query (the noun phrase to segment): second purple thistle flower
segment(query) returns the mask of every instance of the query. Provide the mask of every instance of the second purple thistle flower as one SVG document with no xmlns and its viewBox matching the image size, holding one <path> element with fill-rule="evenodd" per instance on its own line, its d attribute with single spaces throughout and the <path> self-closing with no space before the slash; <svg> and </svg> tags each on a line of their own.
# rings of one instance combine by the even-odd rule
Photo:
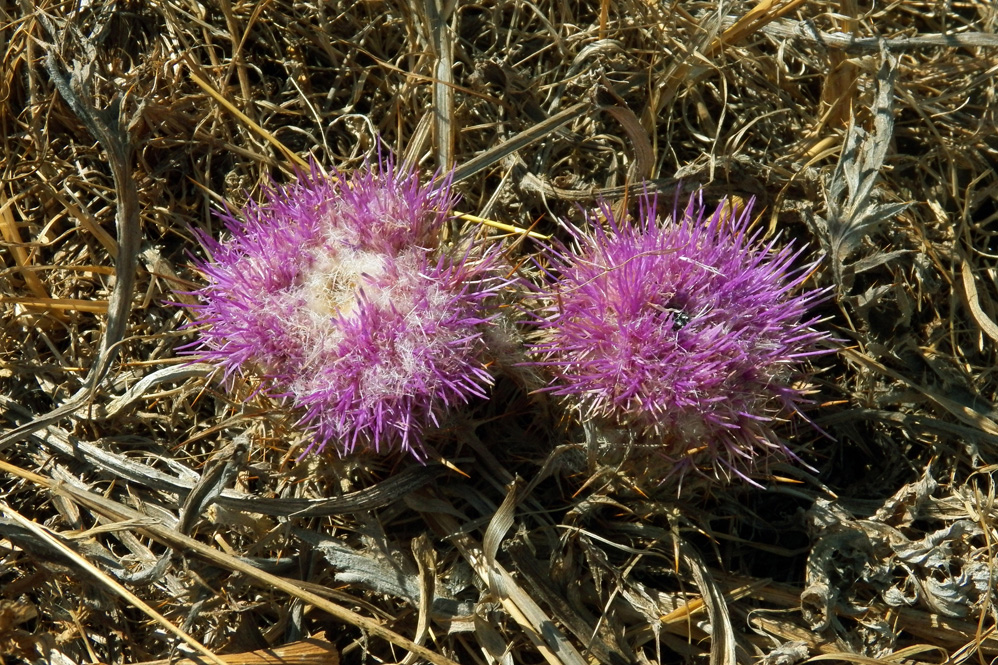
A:
<svg viewBox="0 0 998 665">
<path fill-rule="evenodd" d="M 724 204 L 708 216 L 699 197 L 692 198 L 685 210 L 664 221 L 658 218 L 655 197 L 645 197 L 636 220 L 616 219 L 608 206 L 601 209 L 607 224 L 590 217 L 591 233 L 573 231 L 575 247 L 552 250 L 546 284 L 540 288 L 539 340 L 531 347 L 539 365 L 547 368 L 553 382 L 546 390 L 576 406 L 581 418 L 631 430 L 635 442 L 650 447 L 681 471 L 703 465 L 727 475 L 741 475 L 766 453 L 789 454 L 772 430 L 773 421 L 795 411 L 806 398 L 799 381 L 803 359 L 827 352 L 817 344 L 828 336 L 812 327 L 818 320 L 808 310 L 827 295 L 824 290 L 801 290 L 814 265 L 794 267 L 801 251 L 764 242 L 748 232 L 751 204 L 733 214 Z"/>
</svg>

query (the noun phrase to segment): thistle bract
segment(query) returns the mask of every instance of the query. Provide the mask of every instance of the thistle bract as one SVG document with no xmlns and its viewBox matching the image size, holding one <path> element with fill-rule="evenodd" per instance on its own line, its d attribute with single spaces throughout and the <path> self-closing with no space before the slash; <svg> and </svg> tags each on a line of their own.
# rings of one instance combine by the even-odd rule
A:
<svg viewBox="0 0 998 665">
<path fill-rule="evenodd" d="M 228 380 L 238 373 L 260 372 L 265 390 L 304 410 L 302 421 L 315 435 L 311 449 L 347 453 L 364 446 L 379 451 L 402 449 L 421 457 L 424 429 L 436 425 L 447 408 L 484 395 L 492 380 L 486 369 L 479 328 L 490 318 L 489 303 L 498 287 L 491 277 L 491 258 L 466 249 L 452 255 L 439 246 L 439 232 L 454 203 L 447 181 L 440 187 L 421 186 L 414 173 L 386 164 L 348 177 L 338 173 L 329 178 L 314 172 L 289 186 L 267 190 L 264 203 L 249 203 L 241 212 L 221 215 L 230 236 L 222 241 L 200 236 L 209 259 L 198 264 L 209 283 L 194 294 L 201 300 L 195 325 L 205 324 L 192 353 L 220 367 Z"/>
<path fill-rule="evenodd" d="M 575 247 L 552 251 L 547 284 L 541 288 L 540 339 L 531 349 L 554 379 L 547 390 L 576 406 L 583 418 L 631 429 L 640 442 L 650 445 L 680 472 L 704 462 L 727 475 L 740 474 L 765 452 L 789 453 L 771 430 L 774 420 L 797 409 L 805 398 L 797 380 L 802 359 L 825 352 L 815 345 L 827 336 L 811 327 L 817 320 L 807 312 L 826 292 L 800 289 L 814 265 L 793 268 L 800 252 L 748 234 L 751 203 L 735 215 L 723 204 L 708 217 L 699 198 L 692 198 L 684 212 L 660 222 L 654 197 L 643 198 L 637 220 L 616 219 L 608 206 L 601 209 L 607 225 L 591 218 L 592 233 L 573 231 Z"/>
</svg>

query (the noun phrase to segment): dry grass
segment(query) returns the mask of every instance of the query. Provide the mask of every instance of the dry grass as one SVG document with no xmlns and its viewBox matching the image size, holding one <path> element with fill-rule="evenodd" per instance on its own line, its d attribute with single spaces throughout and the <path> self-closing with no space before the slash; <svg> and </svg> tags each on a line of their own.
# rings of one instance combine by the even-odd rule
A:
<svg viewBox="0 0 998 665">
<path fill-rule="evenodd" d="M 986 662 L 998 656 L 995 583 L 998 353 L 998 10 L 990 0 L 874 4 L 845 1 L 618 3 L 494 0 L 443 7 L 431 1 L 164 2 L 0 4 L 0 308 L 0 423 L 0 663 L 278 662 L 593 663 L 840 661 L 934 663 Z M 828 438 L 803 425 L 782 432 L 816 472 L 776 465 L 757 478 L 764 489 L 691 480 L 683 487 L 648 485 L 582 455 L 581 437 L 511 382 L 500 382 L 494 398 L 440 434 L 439 448 L 457 470 L 395 458 L 295 459 L 301 440 L 292 415 L 243 388 L 226 395 L 201 366 L 185 366 L 174 349 L 192 338 L 181 292 L 200 282 L 187 257 L 198 250 L 190 229 L 220 233 L 212 212 L 224 200 L 238 204 L 272 179 L 285 180 L 304 159 L 349 169 L 376 150 L 376 139 L 427 172 L 454 165 L 464 212 L 545 234 L 602 197 L 616 203 L 644 187 L 671 193 L 703 185 L 709 198 L 756 196 L 769 229 L 827 254 L 814 283 L 836 287 L 825 315 L 844 348 L 822 364 L 812 417 Z M 526 259 L 533 245 L 523 241 L 509 251 Z M 501 242 L 495 228 L 482 230 L 482 242 Z"/>
</svg>

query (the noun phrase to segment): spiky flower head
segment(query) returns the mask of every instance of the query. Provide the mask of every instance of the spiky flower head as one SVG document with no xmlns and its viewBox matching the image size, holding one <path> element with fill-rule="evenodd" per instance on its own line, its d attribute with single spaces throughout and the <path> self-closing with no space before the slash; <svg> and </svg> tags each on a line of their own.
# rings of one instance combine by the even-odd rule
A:
<svg viewBox="0 0 998 665">
<path fill-rule="evenodd" d="M 553 250 L 546 284 L 541 290 L 540 339 L 531 349 L 554 378 L 547 390 L 576 405 L 583 419 L 630 429 L 635 438 L 668 459 L 670 474 L 705 464 L 726 475 L 741 474 L 766 452 L 789 453 L 772 431 L 773 421 L 795 410 L 806 399 L 797 380 L 801 360 L 825 352 L 816 345 L 827 336 L 812 327 L 817 321 L 808 309 L 826 296 L 823 290 L 800 290 L 814 265 L 794 268 L 801 252 L 749 233 L 751 203 L 735 213 L 724 203 L 707 217 L 701 197 L 693 197 L 684 211 L 660 222 L 655 197 L 643 197 L 637 220 L 617 219 L 607 205 L 600 210 L 607 223 L 591 218 L 592 233 L 573 231 L 575 247 Z"/>
<path fill-rule="evenodd" d="M 195 293 L 200 299 L 195 324 L 204 327 L 192 353 L 220 367 L 226 380 L 243 373 L 262 373 L 264 390 L 303 410 L 302 422 L 315 434 L 312 449 L 348 453 L 362 446 L 382 452 L 398 448 L 422 456 L 424 429 L 437 424 L 447 408 L 484 395 L 492 380 L 486 369 L 480 327 L 490 319 L 489 304 L 499 285 L 492 280 L 491 256 L 466 248 L 452 254 L 439 244 L 441 225 L 450 217 L 453 202 L 448 179 L 439 187 L 420 185 L 416 174 L 388 163 L 347 176 L 336 172 L 330 178 L 315 171 L 292 185 L 268 189 L 262 203 L 249 202 L 241 211 L 221 214 L 230 237 L 222 241 L 199 235 L 208 258 L 197 265 L 209 283 Z"/>
</svg>

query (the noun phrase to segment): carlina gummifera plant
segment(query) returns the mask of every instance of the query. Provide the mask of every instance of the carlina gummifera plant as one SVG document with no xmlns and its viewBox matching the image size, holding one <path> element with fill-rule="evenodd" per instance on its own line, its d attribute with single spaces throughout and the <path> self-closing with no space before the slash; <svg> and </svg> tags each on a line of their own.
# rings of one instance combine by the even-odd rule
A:
<svg viewBox="0 0 998 665">
<path fill-rule="evenodd" d="M 660 221 L 655 196 L 641 198 L 637 218 L 618 219 L 607 205 L 589 219 L 590 232 L 570 228 L 573 247 L 557 246 L 549 250 L 545 284 L 538 288 L 537 339 L 531 346 L 535 364 L 547 369 L 552 383 L 544 389 L 574 407 L 584 422 L 631 432 L 628 439 L 662 462 L 660 479 L 706 467 L 722 477 L 741 476 L 771 456 L 793 457 L 788 448 L 773 432 L 773 423 L 795 412 L 807 401 L 802 361 L 828 351 L 818 345 L 829 336 L 813 327 L 819 321 L 809 310 L 828 296 L 826 290 L 802 288 L 816 264 L 794 267 L 804 250 L 762 241 L 759 233 L 749 233 L 751 202 L 737 212 L 724 203 L 708 216 L 700 195 L 693 196 L 684 210 Z"/>
<path fill-rule="evenodd" d="M 437 426 L 448 409 L 486 395 L 492 382 L 480 330 L 492 317 L 492 302 L 503 283 L 494 270 L 496 251 L 480 251 L 472 243 L 461 249 L 442 245 L 439 235 L 455 204 L 448 176 L 434 185 L 421 185 L 415 172 L 384 161 L 381 166 L 325 176 L 315 168 L 288 186 L 268 188 L 261 203 L 251 201 L 242 210 L 220 213 L 229 237 L 220 241 L 198 232 L 207 259 L 195 262 L 208 284 L 193 293 L 201 300 L 195 309 L 200 338 L 185 351 L 220 368 L 227 384 L 239 374 L 262 375 L 261 390 L 302 410 L 301 423 L 314 434 L 309 450 L 345 454 L 364 448 L 380 452 L 403 450 L 422 460 L 426 428 Z"/>
</svg>

